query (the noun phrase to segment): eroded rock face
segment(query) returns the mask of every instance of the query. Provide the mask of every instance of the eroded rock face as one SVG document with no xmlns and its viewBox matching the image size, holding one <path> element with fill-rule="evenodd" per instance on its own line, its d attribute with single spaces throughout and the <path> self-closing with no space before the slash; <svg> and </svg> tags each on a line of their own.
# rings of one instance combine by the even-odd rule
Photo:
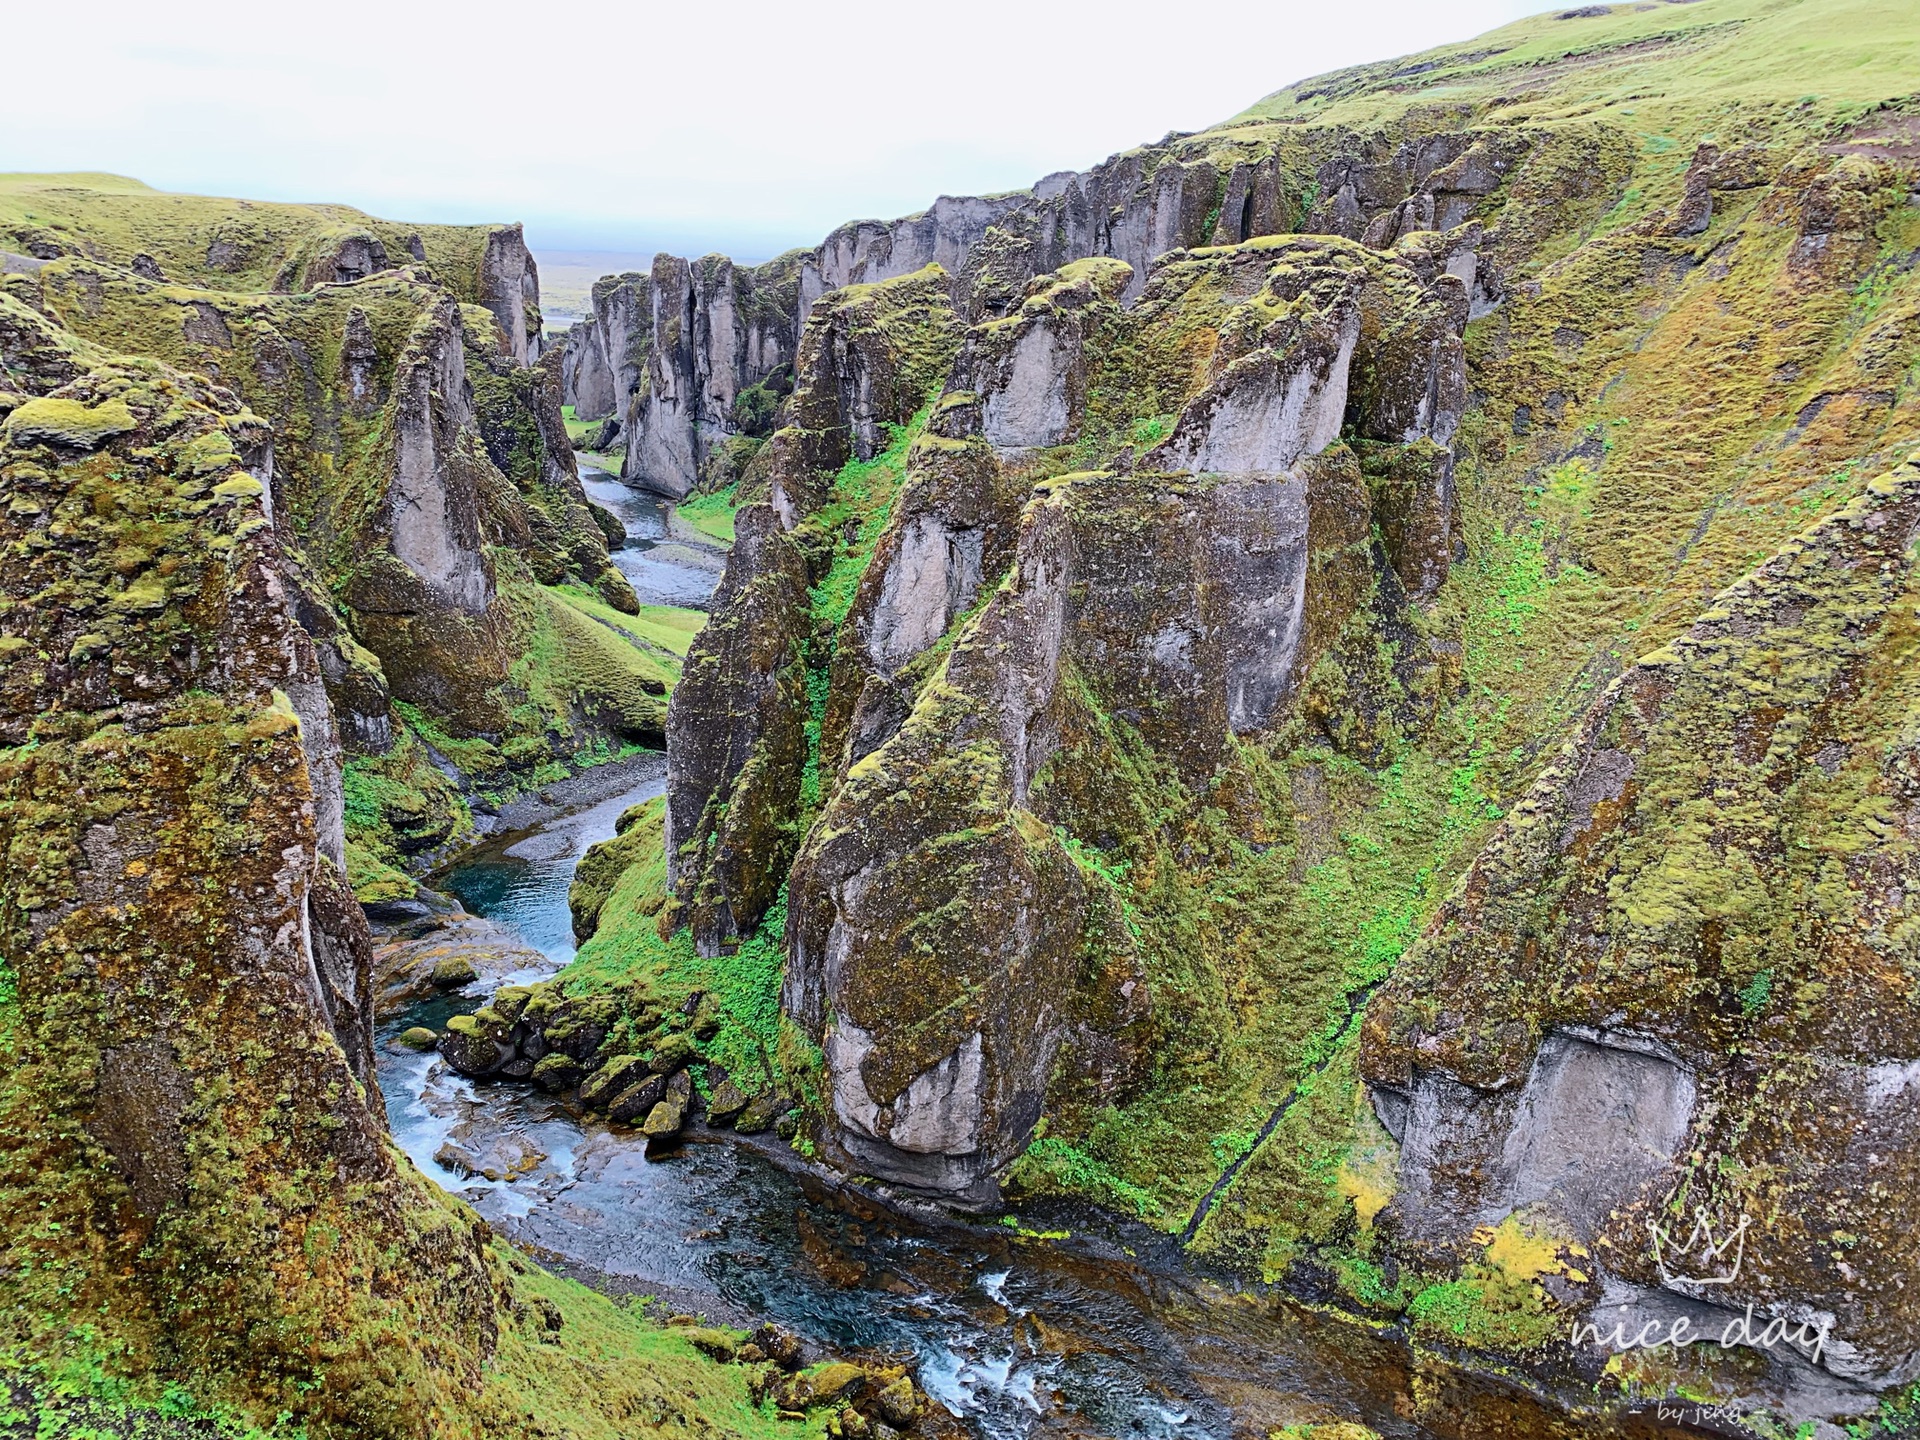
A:
<svg viewBox="0 0 1920 1440">
<path fill-rule="evenodd" d="M 927 432 L 907 453 L 907 478 L 840 633 L 820 751 L 839 766 L 839 783 L 792 865 L 784 1008 L 821 1040 L 830 1079 L 833 1141 L 849 1167 L 968 1205 L 996 1197 L 995 1173 L 1024 1148 L 1053 1089 L 1111 1098 L 1133 1082 L 1152 1014 L 1145 965 L 1112 887 L 1071 841 L 1119 791 L 1084 768 L 1109 763 L 1109 726 L 1122 725 L 1184 784 L 1201 785 L 1226 761 L 1236 736 L 1268 732 L 1286 718 L 1304 677 L 1372 586 L 1369 491 L 1350 450 L 1321 458 L 1354 408 L 1362 426 L 1386 426 L 1408 386 L 1423 395 L 1458 387 L 1404 362 L 1459 366 L 1456 347 L 1367 345 L 1368 338 L 1458 325 L 1465 311 L 1411 273 L 1342 242 L 1298 241 L 1163 268 L 1130 318 L 1116 303 L 1130 272 L 1110 262 L 1075 267 L 1036 285 L 1017 313 L 973 329 Z M 1187 398 L 1166 440 L 1127 471 L 1078 474 L 1032 486 L 1049 446 L 1096 441 L 1105 420 L 1094 402 L 1160 349 L 1211 356 L 1186 374 Z M 1369 388 L 1350 405 L 1350 377 L 1363 365 Z M 1190 339 L 1204 325 L 1220 337 L 1203 352 Z M 944 636 L 951 649 L 937 664 L 920 660 Z M 982 595 L 977 620 L 953 628 Z"/>
<path fill-rule="evenodd" d="M 309 254 L 297 285 L 284 284 L 279 288 L 309 290 L 324 285 L 348 285 L 390 268 L 389 253 L 380 238 L 369 230 L 354 228 L 316 236 L 303 247 Z M 290 266 L 282 271 L 282 279 L 290 279 L 293 271 Z"/>
<path fill-rule="evenodd" d="M 492 578 L 480 543 L 479 505 L 472 468 L 461 466 L 455 457 L 472 424 L 458 314 L 449 302 L 422 327 L 397 379 L 401 402 L 396 419 L 394 472 L 386 497 L 384 518 L 393 552 L 435 599 L 468 616 L 484 612 L 493 594 Z"/>
<path fill-rule="evenodd" d="M 795 275 L 790 260 L 744 271 L 718 255 L 691 262 L 664 255 L 656 258 L 649 286 L 652 310 L 644 378 L 633 392 L 626 412 L 627 454 L 622 477 L 676 499 L 689 493 L 721 443 L 742 430 L 734 406 L 742 392 L 790 366 L 806 310 L 794 302 Z"/>
<path fill-rule="evenodd" d="M 667 844 L 671 881 L 702 954 L 712 954 L 750 932 L 775 896 L 796 844 L 801 775 L 807 759 L 805 657 L 813 626 L 808 589 L 820 578 L 809 559 L 830 552 L 831 540 L 809 525 L 831 475 L 849 460 L 871 458 L 889 426 L 902 425 L 920 407 L 951 361 L 960 326 L 945 298 L 944 275 L 932 271 L 850 292 L 816 308 L 800 350 L 806 361 L 783 428 L 772 440 L 767 502 L 748 505 L 736 516 L 736 538 L 708 625 L 694 643 L 668 715 L 669 785 Z"/>
<path fill-rule="evenodd" d="M 77 418 L 56 441 L 26 422 L 0 429 L 0 473 L 13 500 L 0 532 L 9 553 L 0 617 L 0 841 L 12 858 L 0 879 L 0 908 L 12 984 L 4 1107 L 11 1148 L 0 1174 L 7 1214 L 42 1216 L 40 1225 L 0 1227 L 0 1286 L 13 1337 L 57 1355 L 76 1305 L 125 1353 L 164 1355 L 192 1376 L 247 1374 L 269 1391 L 260 1402 L 384 1434 L 404 1404 L 441 1404 L 477 1383 L 496 1336 L 493 1293 L 477 1221 L 445 1208 L 387 1146 L 371 1051 L 370 939 L 341 873 L 339 752 L 313 646 L 293 615 L 291 565 L 268 518 L 267 488 L 242 462 L 265 428 L 227 393 L 150 361 L 119 361 L 93 370 L 39 402 L 76 417 L 107 410 L 128 419 L 82 440 Z M 375 1264 L 390 1279 L 373 1314 L 363 1277 Z"/>
<path fill-rule="evenodd" d="M 424 705 L 475 731 L 497 730 L 503 726 L 498 688 L 506 680 L 505 617 L 499 613 L 494 566 L 483 545 L 481 521 L 488 462 L 475 432 L 459 311 L 445 301 L 415 327 L 395 373 L 392 419 L 393 466 L 371 538 L 385 547 L 357 564 L 344 591 L 366 647 L 378 656 L 396 697 Z"/>
<path fill-rule="evenodd" d="M 751 505 L 736 516 L 736 540 L 714 602 L 713 617 L 695 642 L 668 709 L 668 799 L 666 833 L 670 883 L 688 910 L 697 945 L 708 955 L 749 932 L 774 897 L 790 848 L 805 752 L 804 726 L 806 711 L 803 648 L 806 638 L 807 591 L 805 566 L 768 505 Z"/>
<path fill-rule="evenodd" d="M 1097 259 L 1065 267 L 1050 283 L 1035 284 L 1018 310 L 1001 323 L 982 324 L 971 331 L 956 366 L 951 391 L 977 394 L 980 411 L 977 432 L 998 451 L 1057 446 L 1076 432 L 1086 410 L 1087 345 L 1103 325 L 1112 325 L 1118 301 L 1132 283 L 1133 272 L 1121 262 Z"/>
<path fill-rule="evenodd" d="M 1228 164 L 1173 142 L 1116 156 L 1089 171 L 1051 174 L 1026 192 L 994 197 L 942 198 L 925 212 L 892 222 L 862 221 L 840 227 L 813 251 L 745 271 L 720 258 L 656 260 L 655 285 L 665 282 L 667 299 L 655 313 L 656 358 L 629 420 L 627 476 L 677 496 L 692 490 L 717 440 L 738 430 L 727 409 L 741 390 L 793 363 L 802 326 L 817 299 L 841 288 L 892 279 L 936 263 L 950 276 L 951 300 L 972 321 L 1017 310 L 1027 283 L 1079 260 L 1104 256 L 1129 267 L 1116 299 L 1129 307 L 1141 297 L 1155 261 L 1183 247 L 1220 246 L 1291 232 L 1339 235 L 1378 249 L 1464 227 L 1477 215 L 1495 215 L 1516 238 L 1535 226 L 1513 213 L 1533 201 L 1532 185 L 1563 185 L 1560 157 L 1532 172 L 1548 136 L 1510 128 L 1464 130 L 1407 141 L 1334 129 L 1313 131 L 1294 146 L 1265 139 L 1258 154 Z M 1028 445 L 1060 425 L 1060 397 L 1032 391 L 1024 378 L 1006 389 L 988 424 L 997 445 Z M 1447 258 L 1477 315 L 1493 308 L 1502 296 L 1500 266 L 1482 232 Z M 604 402 L 605 338 L 584 342 L 574 395 Z M 1314 199 L 1302 214 L 1287 177 L 1308 157 Z M 1048 340 L 1023 337 L 1024 374 L 1039 375 Z M 1601 170 L 1597 149 L 1591 160 L 1598 194 Z"/>
<path fill-rule="evenodd" d="M 641 387 L 651 349 L 653 316 L 650 276 L 631 273 L 597 280 L 591 292 L 592 314 L 576 323 L 568 332 L 562 380 L 564 402 L 573 405 L 580 420 L 618 419 L 624 423 L 631 399 Z"/>
<path fill-rule="evenodd" d="M 1879 1388 L 1918 1374 L 1911 1197 L 1920 1192 L 1920 1136 L 1908 1098 L 1920 1067 L 1900 936 L 1915 884 L 1912 644 L 1913 540 L 1920 523 L 1920 467 L 1910 461 L 1719 597 L 1682 638 L 1633 665 L 1610 689 L 1484 851 L 1369 1012 L 1362 1062 L 1384 1116 L 1402 1136 L 1401 1190 L 1390 1212 L 1409 1245 L 1456 1246 L 1471 1226 L 1531 1205 L 1590 1242 L 1607 1278 L 1605 1324 L 1687 1313 L 1715 1334 L 1751 1301 L 1760 1316 L 1829 1327 L 1820 1363 L 1831 1375 Z M 1699 1211 L 1724 1234 L 1753 1216 L 1737 1277 L 1703 1287 L 1699 1255 L 1663 1267 L 1650 1248 L 1648 1223 L 1677 1216 L 1681 1241 Z"/>
<path fill-rule="evenodd" d="M 504 337 L 508 353 L 517 364 L 527 365 L 539 357 L 542 331 L 537 265 L 525 244 L 521 225 L 497 226 L 488 233 L 477 280 L 479 301 L 492 313 Z"/>
</svg>

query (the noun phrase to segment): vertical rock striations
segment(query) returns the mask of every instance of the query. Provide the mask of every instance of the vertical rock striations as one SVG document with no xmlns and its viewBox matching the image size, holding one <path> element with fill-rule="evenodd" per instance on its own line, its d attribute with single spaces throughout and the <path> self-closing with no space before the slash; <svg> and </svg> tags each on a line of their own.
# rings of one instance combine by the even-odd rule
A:
<svg viewBox="0 0 1920 1440">
<path fill-rule="evenodd" d="M 726 441 L 737 434 L 764 435 L 771 408 L 745 400 L 749 393 L 772 382 L 781 394 L 806 312 L 796 299 L 798 280 L 791 256 L 751 269 L 739 269 L 723 256 L 711 255 L 692 263 L 663 255 L 656 258 L 649 286 L 652 309 L 644 370 L 626 402 L 624 425 L 627 444 L 623 477 L 677 499 L 689 493 Z"/>
<path fill-rule="evenodd" d="M 996 1174 L 1024 1149 L 1051 1093 L 1106 1099 L 1138 1082 L 1151 1033 L 1152 966 L 1102 865 L 1084 847 L 1130 799 L 1127 778 L 1097 773 L 1126 735 L 1173 786 L 1204 790 L 1241 737 L 1280 728 L 1322 649 L 1379 582 L 1363 558 L 1358 574 L 1328 558 L 1368 541 L 1370 504 L 1354 458 L 1317 460 L 1339 439 L 1356 365 L 1373 388 L 1354 398 L 1357 428 L 1382 429 L 1411 396 L 1458 395 L 1464 295 L 1450 276 L 1430 292 L 1409 270 L 1340 241 L 1259 243 L 1159 267 L 1131 314 L 1118 308 L 1132 273 L 1114 261 L 1084 262 L 1036 283 L 1019 313 L 972 329 L 932 426 L 907 454 L 907 480 L 841 632 L 820 754 L 839 779 L 792 868 L 784 1008 L 824 1045 L 832 1142 L 852 1168 L 967 1204 L 993 1201 Z M 1211 359 L 1184 367 L 1185 402 L 1160 445 L 1114 469 L 1042 478 L 1068 444 L 1099 455 L 1107 405 L 1137 400 L 1141 356 L 1197 356 L 1209 331 Z M 1362 350 L 1367 334 L 1421 333 L 1435 344 Z M 985 604 L 924 661 L 979 595 Z"/>
<path fill-rule="evenodd" d="M 889 428 L 900 428 L 923 406 L 950 362 L 960 329 L 945 296 L 945 275 L 932 267 L 911 277 L 841 292 L 815 307 L 801 345 L 801 382 L 767 451 L 765 497 L 743 507 L 712 619 L 695 641 L 669 712 L 669 798 L 666 834 L 670 881 L 701 953 L 711 955 L 751 932 L 775 897 L 798 838 L 811 706 L 806 657 L 817 636 L 811 592 L 830 578 L 849 520 L 827 512 L 833 478 L 848 464 L 874 459 Z"/>
<path fill-rule="evenodd" d="M 1018 308 L 1028 281 L 1082 258 L 1111 257 L 1130 267 L 1121 303 L 1137 301 L 1154 262 L 1169 252 L 1292 232 L 1340 235 L 1386 249 L 1403 236 L 1453 230 L 1484 209 L 1490 196 L 1524 203 L 1535 171 L 1558 171 L 1563 157 L 1542 155 L 1553 136 L 1506 128 L 1445 132 L 1405 141 L 1347 130 L 1254 125 L 1125 152 L 1086 172 L 1060 172 L 1024 191 L 990 198 L 941 198 L 927 211 L 892 222 L 860 221 L 839 228 L 818 247 L 745 270 L 716 255 L 694 262 L 659 256 L 653 274 L 654 305 L 643 399 L 629 405 L 608 378 L 634 331 L 599 314 L 579 324 L 567 395 L 582 418 L 619 415 L 627 437 L 625 477 L 677 498 L 698 487 L 707 461 L 728 437 L 753 433 L 750 418 L 732 412 L 737 396 L 791 366 L 802 326 L 815 300 L 836 289 L 903 276 L 937 263 L 950 277 L 952 301 L 973 321 Z M 1447 261 L 1466 284 L 1475 311 L 1491 308 L 1501 294 L 1498 267 L 1465 248 Z"/>
</svg>

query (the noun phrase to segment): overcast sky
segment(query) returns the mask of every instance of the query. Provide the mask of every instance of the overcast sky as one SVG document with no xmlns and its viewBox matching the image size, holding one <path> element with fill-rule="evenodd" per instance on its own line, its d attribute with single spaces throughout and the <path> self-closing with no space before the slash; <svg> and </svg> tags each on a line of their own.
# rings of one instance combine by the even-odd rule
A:
<svg viewBox="0 0 1920 1440">
<path fill-rule="evenodd" d="M 608 3 L 586 0 L 448 5 L 397 0 L 339 7 L 279 7 L 262 0 L 94 0 L 80 11 L 64 4 L 9 4 L 3 32 L 10 61 L 0 95 L 0 170 L 103 170 L 132 175 L 161 188 L 275 199 L 346 202 L 395 220 L 464 222 L 521 219 L 541 249 L 727 251 L 748 260 L 817 240 L 843 219 L 911 213 L 938 196 L 1019 188 L 1051 170 L 1086 167 L 1118 149 L 1222 120 L 1269 92 L 1307 75 L 1467 37 L 1545 7 L 1536 0 L 1158 0 L 1155 4 L 996 0 L 904 7 L 882 3 Z"/>
</svg>

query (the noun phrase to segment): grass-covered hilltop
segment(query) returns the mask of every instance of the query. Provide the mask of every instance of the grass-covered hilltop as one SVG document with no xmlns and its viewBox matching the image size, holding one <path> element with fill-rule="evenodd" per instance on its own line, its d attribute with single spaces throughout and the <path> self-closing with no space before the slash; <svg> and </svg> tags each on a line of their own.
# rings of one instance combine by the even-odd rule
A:
<svg viewBox="0 0 1920 1440">
<path fill-rule="evenodd" d="M 447 1027 L 443 1058 L 644 1130 L 661 1109 L 766 1133 L 867 1188 L 978 1215 L 1073 1200 L 1162 1230 L 1226 1287 L 1271 1287 L 1610 1424 L 1649 1396 L 1735 1403 L 1776 1435 L 1909 1435 L 1920 1414 L 1920 674 L 1920 15 L 1909 0 L 1701 0 L 1583 7 L 1278 91 L 1227 122 L 992 198 L 949 199 L 749 269 L 715 255 L 603 280 L 565 338 L 542 336 L 537 274 L 517 227 L 400 226 L 347 209 L 170 195 L 112 175 L 0 175 L 0 1436 L 892 1435 L 943 1423 L 898 1370 L 782 1369 L 733 1331 L 666 1325 L 538 1268 L 395 1148 L 375 1077 L 370 929 L 514 798 L 640 748 L 667 748 L 668 787 L 582 862 L 572 895 L 578 959 Z M 622 528 L 580 488 L 576 443 L 680 506 L 671 523 L 732 544 L 708 622 L 643 605 L 608 555 Z M 1754 1344 L 1634 1347 L 1606 1336 L 1722 1332 L 1746 1316 Z M 1744 1237 L 1737 1264 L 1682 1247 L 1699 1217 Z M 1444 1386 L 1413 1387 L 1409 1422 L 1454 1434 Z"/>
</svg>

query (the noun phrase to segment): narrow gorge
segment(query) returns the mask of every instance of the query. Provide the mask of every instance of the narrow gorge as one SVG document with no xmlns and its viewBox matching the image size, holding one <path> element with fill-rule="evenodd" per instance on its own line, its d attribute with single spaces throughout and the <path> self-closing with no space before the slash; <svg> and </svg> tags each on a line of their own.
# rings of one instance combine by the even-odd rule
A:
<svg viewBox="0 0 1920 1440">
<path fill-rule="evenodd" d="M 1470 41 L 1296 83 L 1230 118 L 995 197 L 953 198 L 753 265 L 710 254 L 600 278 L 572 326 L 549 325 L 521 226 L 396 225 L 346 208 L 173 195 L 108 174 L 0 176 L 0 1290 L 0 1437 L 1189 1436 L 1330 1440 L 1724 1435 L 1803 1440 L 1920 1435 L 1920 580 L 1920 18 L 1908 0 L 1652 0 L 1544 13 Z"/>
</svg>

